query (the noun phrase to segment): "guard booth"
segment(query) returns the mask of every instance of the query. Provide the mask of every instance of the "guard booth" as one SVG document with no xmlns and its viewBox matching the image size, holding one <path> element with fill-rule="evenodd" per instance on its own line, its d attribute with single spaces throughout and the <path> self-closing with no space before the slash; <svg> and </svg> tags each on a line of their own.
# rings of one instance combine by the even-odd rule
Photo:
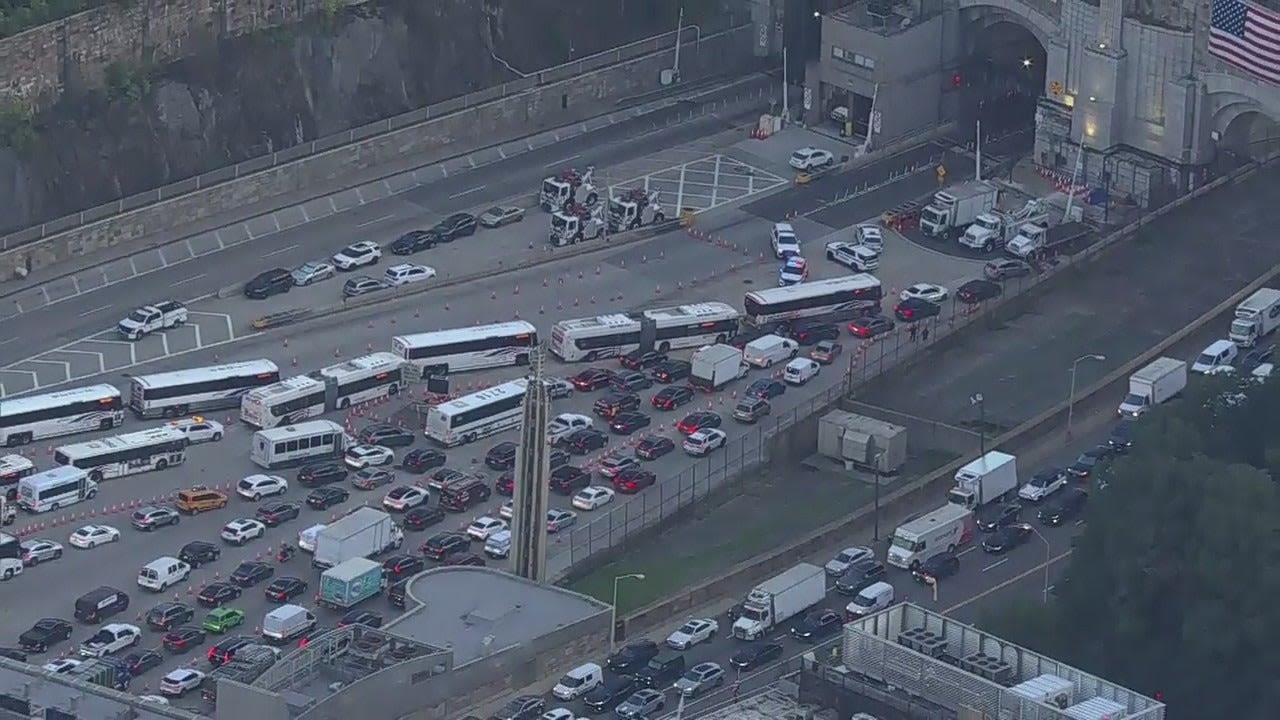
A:
<svg viewBox="0 0 1280 720">
<path fill-rule="evenodd" d="M 640 344 L 639 349 L 642 353 L 651 351 L 655 348 L 657 341 L 657 329 L 655 321 L 642 313 L 640 317 Z"/>
</svg>

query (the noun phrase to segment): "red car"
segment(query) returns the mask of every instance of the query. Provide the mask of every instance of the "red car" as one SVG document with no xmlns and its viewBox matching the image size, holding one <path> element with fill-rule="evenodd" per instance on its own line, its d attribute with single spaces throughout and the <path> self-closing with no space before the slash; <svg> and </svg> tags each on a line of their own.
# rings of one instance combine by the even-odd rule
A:
<svg viewBox="0 0 1280 720">
<path fill-rule="evenodd" d="M 675 443 L 670 439 L 665 437 L 653 435 L 645 435 L 637 445 L 635 449 L 635 456 L 643 460 L 654 460 L 675 450 Z"/>
<path fill-rule="evenodd" d="M 676 428 L 681 434 L 689 435 L 706 428 L 717 428 L 721 426 L 722 420 L 718 414 L 708 411 L 701 411 L 691 413 L 685 417 L 676 424 Z"/>
<path fill-rule="evenodd" d="M 634 494 L 656 483 L 656 474 L 647 470 L 636 467 L 628 467 L 613 477 L 612 482 L 617 491 L 624 494 Z"/>
<path fill-rule="evenodd" d="M 849 323 L 847 327 L 850 333 L 856 337 L 868 339 L 893 331 L 895 324 L 890 318 L 878 315 L 870 317 L 860 318 Z"/>
<path fill-rule="evenodd" d="M 576 390 L 589 392 L 607 387 L 611 384 L 616 374 L 611 370 L 599 368 L 589 368 L 576 374 L 569 379 Z"/>
<path fill-rule="evenodd" d="M 509 471 L 499 476 L 495 482 L 494 490 L 497 495 L 508 497 L 513 497 L 514 493 L 514 480 L 513 473 Z"/>
<path fill-rule="evenodd" d="M 170 631 L 163 636 L 162 643 L 165 648 L 174 652 L 183 652 L 193 647 L 200 645 L 205 642 L 206 634 L 202 629 L 192 626 L 180 626 Z"/>
</svg>

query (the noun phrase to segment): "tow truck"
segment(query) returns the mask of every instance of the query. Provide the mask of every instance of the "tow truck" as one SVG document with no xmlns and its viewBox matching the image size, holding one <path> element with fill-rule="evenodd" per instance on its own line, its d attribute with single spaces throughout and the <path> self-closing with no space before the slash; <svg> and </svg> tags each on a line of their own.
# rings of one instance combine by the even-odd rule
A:
<svg viewBox="0 0 1280 720">
<path fill-rule="evenodd" d="M 598 238 L 604 233 L 605 225 L 599 206 L 594 209 L 578 204 L 573 204 L 567 209 L 553 213 L 550 226 L 549 243 L 555 246 L 572 245 L 585 240 L 593 240 Z"/>
<path fill-rule="evenodd" d="M 179 327 L 188 321 L 188 310 L 182 303 L 172 300 L 166 300 L 136 309 L 118 323 L 118 331 L 128 340 L 136 341 L 153 332 Z"/>
<path fill-rule="evenodd" d="M 611 232 L 619 232 L 663 222 L 665 218 L 665 214 L 659 202 L 660 193 L 656 191 L 651 193 L 641 188 L 634 188 L 613 198 L 610 203 L 609 216 L 609 228 Z"/>
<path fill-rule="evenodd" d="M 970 249 L 988 253 L 1003 247 L 1017 235 L 1021 227 L 1026 223 L 1047 223 L 1048 216 L 1040 201 L 1034 199 L 1029 201 L 1019 210 L 1010 212 L 992 211 L 980 214 L 959 239 L 959 244 Z"/>
<path fill-rule="evenodd" d="M 539 196 L 539 205 L 546 212 L 566 211 L 577 203 L 591 208 L 599 202 L 599 194 L 593 181 L 594 173 L 594 166 L 588 166 L 584 173 L 572 168 L 563 171 L 557 175 L 544 178 Z"/>
</svg>

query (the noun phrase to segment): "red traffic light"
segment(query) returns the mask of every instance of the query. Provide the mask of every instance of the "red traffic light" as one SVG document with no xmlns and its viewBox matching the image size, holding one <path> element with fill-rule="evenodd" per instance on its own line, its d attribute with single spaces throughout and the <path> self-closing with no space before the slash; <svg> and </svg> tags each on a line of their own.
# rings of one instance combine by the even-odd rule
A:
<svg viewBox="0 0 1280 720">
<path fill-rule="evenodd" d="M 952 80 L 955 87 L 961 87 L 964 83 L 964 79 L 962 75 L 957 73 L 953 75 Z"/>
</svg>

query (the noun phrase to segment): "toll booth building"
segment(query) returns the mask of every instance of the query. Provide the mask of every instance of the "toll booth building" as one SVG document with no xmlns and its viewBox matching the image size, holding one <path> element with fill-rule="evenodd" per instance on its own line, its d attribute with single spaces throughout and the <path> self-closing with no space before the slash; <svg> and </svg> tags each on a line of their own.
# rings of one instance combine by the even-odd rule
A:
<svg viewBox="0 0 1280 720">
<path fill-rule="evenodd" d="M 871 147 L 934 124 L 939 117 L 949 115 L 941 104 L 949 100 L 943 90 L 950 72 L 944 69 L 955 55 L 956 31 L 946 32 L 941 0 L 923 0 L 917 3 L 903 3 L 892 0 L 863 0 L 822 16 L 820 57 L 806 69 L 806 80 L 813 103 L 806 116 L 807 124 L 835 122 L 845 136 L 871 139 Z"/>
</svg>

